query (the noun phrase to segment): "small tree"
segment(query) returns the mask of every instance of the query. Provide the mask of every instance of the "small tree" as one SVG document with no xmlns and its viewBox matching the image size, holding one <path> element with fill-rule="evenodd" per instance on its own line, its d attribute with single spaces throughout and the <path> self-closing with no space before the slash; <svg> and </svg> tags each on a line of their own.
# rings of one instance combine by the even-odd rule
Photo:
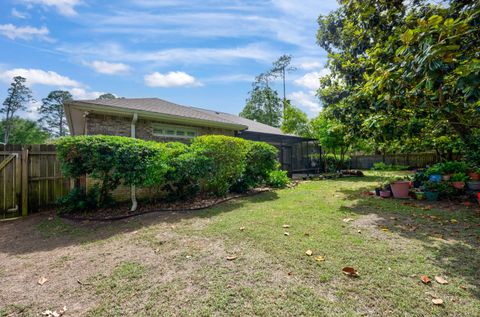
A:
<svg viewBox="0 0 480 317">
<path fill-rule="evenodd" d="M 116 96 L 110 93 L 106 93 L 101 95 L 96 99 L 100 100 L 109 99 L 116 99 Z"/>
<path fill-rule="evenodd" d="M 282 103 L 276 91 L 267 86 L 255 85 L 250 93 L 250 96 L 247 100 L 247 104 L 240 114 L 240 116 L 249 119 L 276 127 L 280 126 L 282 114 Z"/>
<path fill-rule="evenodd" d="M 47 98 L 42 99 L 43 104 L 38 110 L 41 116 L 39 120 L 43 126 L 45 130 L 49 132 L 52 136 L 59 137 L 64 136 L 68 134 L 68 127 L 66 123 L 65 113 L 64 108 L 64 103 L 69 100 L 72 100 L 72 95 L 67 91 L 56 90 L 49 93 Z"/>
<path fill-rule="evenodd" d="M 33 100 L 30 88 L 25 85 L 26 79 L 20 76 L 15 76 L 13 80 L 9 89 L 7 97 L 3 103 L 3 107 L 1 108 L 0 112 L 5 114 L 3 127 L 4 131 L 4 137 L 3 139 L 5 144 L 9 143 L 9 139 L 12 128 L 12 121 L 16 112 L 22 110 L 26 110 L 26 104 Z"/>
<path fill-rule="evenodd" d="M 283 132 L 300 136 L 308 137 L 310 134 L 308 122 L 309 122 L 307 115 L 297 107 L 293 106 L 289 100 L 284 100 L 284 112 L 282 124 L 281 128 Z"/>
<path fill-rule="evenodd" d="M 281 78 L 283 83 L 283 99 L 285 102 L 286 98 L 286 73 L 295 71 L 297 69 L 294 67 L 290 66 L 292 58 L 292 56 L 290 55 L 282 55 L 282 56 L 278 58 L 278 60 L 273 63 L 273 67 L 270 72 L 270 75 L 275 78 Z"/>
<path fill-rule="evenodd" d="M 46 142 L 49 136 L 47 132 L 46 132 L 40 127 L 36 121 L 29 120 L 16 117 L 11 118 L 11 129 L 9 139 L 9 143 L 14 144 L 41 144 Z M 0 139 L 4 139 L 5 124 L 5 120 L 0 122 Z"/>
</svg>

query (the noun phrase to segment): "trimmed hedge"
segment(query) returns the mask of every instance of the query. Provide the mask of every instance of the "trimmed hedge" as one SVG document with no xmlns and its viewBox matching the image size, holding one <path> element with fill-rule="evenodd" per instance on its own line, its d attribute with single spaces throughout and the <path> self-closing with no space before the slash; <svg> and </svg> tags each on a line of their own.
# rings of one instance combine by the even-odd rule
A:
<svg viewBox="0 0 480 317">
<path fill-rule="evenodd" d="M 218 135 L 196 137 L 189 146 L 178 142 L 161 143 L 125 137 L 109 136 L 85 136 L 65 137 L 57 140 L 57 150 L 63 173 L 67 177 L 76 178 L 87 174 L 98 182 L 98 188 L 94 188 L 94 193 L 75 192 L 63 199 L 64 206 L 70 204 L 77 207 L 68 209 L 76 209 L 80 206 L 92 207 L 92 201 L 96 201 L 97 207 L 107 205 L 110 201 L 110 194 L 121 184 L 150 188 L 154 192 L 153 196 L 171 200 L 187 199 L 201 192 L 222 197 L 230 191 L 245 191 L 267 182 L 273 172 L 278 170 L 277 148 L 262 142 L 255 142 L 233 137 Z M 79 203 L 79 198 L 82 194 L 89 203 Z"/>
</svg>

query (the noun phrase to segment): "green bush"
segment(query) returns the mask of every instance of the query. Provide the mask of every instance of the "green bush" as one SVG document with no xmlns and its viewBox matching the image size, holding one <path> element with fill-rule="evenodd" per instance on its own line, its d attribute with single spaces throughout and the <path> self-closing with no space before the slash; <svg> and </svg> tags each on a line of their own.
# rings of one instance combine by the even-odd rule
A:
<svg viewBox="0 0 480 317">
<path fill-rule="evenodd" d="M 442 174 L 443 174 L 466 173 L 469 168 L 468 164 L 464 162 L 460 161 L 448 161 L 446 162 L 434 164 L 439 166 L 441 170 Z"/>
<path fill-rule="evenodd" d="M 124 137 L 108 136 L 87 136 L 65 137 L 57 140 L 57 150 L 63 173 L 67 177 L 77 178 L 87 174 L 96 181 L 96 186 L 87 194 L 81 189 L 75 189 L 60 201 L 65 211 L 92 209 L 110 205 L 111 192 L 121 184 L 150 188 L 151 199 L 162 198 L 170 201 L 189 198 L 204 190 L 206 194 L 224 195 L 236 187 L 245 190 L 266 182 L 272 172 L 278 168 L 276 148 L 263 142 L 254 142 L 232 137 L 212 135 L 195 138 L 190 146 L 177 142 L 161 143 L 146 141 Z"/>
<path fill-rule="evenodd" d="M 96 209 L 100 206 L 99 199 L 100 201 L 100 189 L 97 183 L 86 193 L 84 188 L 74 188 L 65 196 L 59 199 L 57 202 L 60 206 L 60 211 L 63 213 L 69 213 L 75 211 L 90 211 Z M 113 199 L 109 196 L 107 200 L 103 205 L 109 205 L 113 204 Z"/>
<path fill-rule="evenodd" d="M 343 159 L 343 161 L 340 156 L 329 153 L 330 154 L 325 154 L 323 157 L 324 162 L 326 171 L 329 172 L 336 172 L 336 171 L 349 168 L 351 158 L 350 157 L 345 155 Z"/>
<path fill-rule="evenodd" d="M 284 188 L 290 183 L 290 179 L 287 174 L 287 171 L 279 170 L 274 170 L 269 173 L 267 181 L 267 185 L 273 188 Z"/>
<path fill-rule="evenodd" d="M 206 182 L 206 190 L 218 196 L 222 196 L 227 194 L 233 184 L 241 177 L 245 170 L 246 164 L 246 155 L 248 151 L 248 144 L 246 140 L 238 138 L 220 135 L 206 135 L 195 138 L 190 146 L 194 152 L 212 159 L 213 164 L 213 168 Z"/>
<path fill-rule="evenodd" d="M 140 185 L 144 184 L 147 174 L 148 164 L 153 157 L 158 156 L 162 148 L 159 143 L 140 140 L 126 137 L 108 136 L 75 136 L 62 138 L 56 141 L 58 157 L 62 164 L 62 171 L 64 176 L 76 178 L 87 174 L 94 179 L 99 180 L 99 206 L 106 204 L 109 200 L 110 193 L 122 183 L 126 185 Z"/>
<path fill-rule="evenodd" d="M 263 142 L 248 141 L 248 150 L 246 156 L 246 166 L 242 176 L 232 187 L 232 190 L 238 192 L 244 192 L 261 184 L 267 181 L 269 173 L 279 168 L 279 164 L 277 160 L 278 150 L 273 146 Z"/>
<path fill-rule="evenodd" d="M 206 182 L 206 178 L 213 173 L 213 160 L 197 150 L 180 143 L 167 143 L 167 157 L 169 164 L 169 168 L 167 171 L 162 189 L 166 195 L 167 200 L 171 201 L 188 198 L 192 197 L 199 192 L 202 183 Z"/>
</svg>

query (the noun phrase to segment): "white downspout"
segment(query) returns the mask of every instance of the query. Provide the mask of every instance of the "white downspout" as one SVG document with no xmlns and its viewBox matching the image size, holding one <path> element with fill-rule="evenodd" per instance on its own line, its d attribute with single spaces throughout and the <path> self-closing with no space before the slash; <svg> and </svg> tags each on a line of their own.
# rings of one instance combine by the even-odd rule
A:
<svg viewBox="0 0 480 317">
<path fill-rule="evenodd" d="M 136 192 L 136 188 L 135 185 L 131 185 L 131 195 L 132 205 L 131 210 L 132 212 L 136 210 L 137 208 Z M 134 138 L 136 137 L 136 123 L 138 119 L 138 117 L 137 113 L 134 113 L 131 124 L 131 137 Z"/>
</svg>

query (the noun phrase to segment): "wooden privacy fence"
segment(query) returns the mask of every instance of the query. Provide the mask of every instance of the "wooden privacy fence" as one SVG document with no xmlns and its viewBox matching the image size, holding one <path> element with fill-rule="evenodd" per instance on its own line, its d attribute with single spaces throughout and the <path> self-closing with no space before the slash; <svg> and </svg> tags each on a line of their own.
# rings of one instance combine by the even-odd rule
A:
<svg viewBox="0 0 480 317">
<path fill-rule="evenodd" d="M 424 167 L 438 162 L 440 159 L 435 152 L 422 152 L 418 153 L 398 154 L 376 155 L 369 155 L 351 156 L 351 169 L 368 169 L 372 168 L 375 163 L 383 162 L 388 165 L 402 165 L 412 167 Z"/>
<path fill-rule="evenodd" d="M 14 217 L 38 211 L 40 208 L 49 206 L 53 204 L 61 197 L 67 194 L 71 187 L 70 179 L 65 178 L 61 175 L 60 164 L 57 159 L 55 145 L 32 145 L 28 146 L 12 145 L 0 145 L 0 219 Z"/>
</svg>

